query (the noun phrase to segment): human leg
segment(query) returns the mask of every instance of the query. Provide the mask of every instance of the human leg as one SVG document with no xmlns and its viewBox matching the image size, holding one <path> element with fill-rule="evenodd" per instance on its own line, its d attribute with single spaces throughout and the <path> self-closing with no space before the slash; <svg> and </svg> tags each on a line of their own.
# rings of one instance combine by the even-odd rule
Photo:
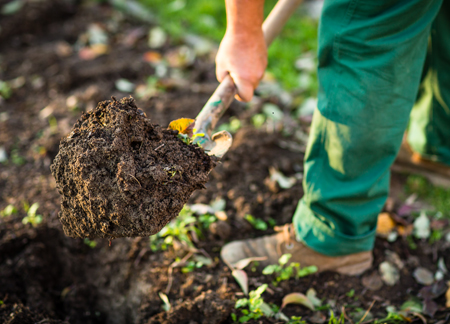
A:
<svg viewBox="0 0 450 324">
<path fill-rule="evenodd" d="M 426 54 L 428 38 L 431 27 L 443 0 L 389 1 L 363 1 L 325 0 L 319 35 L 319 81 L 320 85 L 318 107 L 315 112 L 305 162 L 304 195 L 293 217 L 298 239 L 317 252 L 330 256 L 339 256 L 371 250 L 373 246 L 377 217 L 388 195 L 390 174 L 389 169 L 397 154 L 415 99 Z"/>
<path fill-rule="evenodd" d="M 428 62 L 424 80 L 421 85 L 417 102 L 412 111 L 410 123 L 408 130 L 408 141 L 411 148 L 421 156 L 427 159 L 445 164 L 450 166 L 450 2 L 444 1 L 438 15 L 433 23 L 431 31 L 430 43 L 428 47 Z"/>
</svg>

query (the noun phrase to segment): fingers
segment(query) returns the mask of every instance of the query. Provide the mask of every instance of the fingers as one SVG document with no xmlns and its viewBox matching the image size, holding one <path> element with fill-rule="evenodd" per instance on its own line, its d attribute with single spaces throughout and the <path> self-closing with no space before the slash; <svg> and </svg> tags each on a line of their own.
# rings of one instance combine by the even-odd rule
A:
<svg viewBox="0 0 450 324">
<path fill-rule="evenodd" d="M 252 98 L 253 96 L 254 90 L 257 86 L 257 84 L 255 84 L 245 79 L 240 78 L 240 77 L 233 73 L 230 74 L 236 86 L 237 90 L 237 94 L 235 97 L 237 100 L 245 102 L 249 102 Z"/>
</svg>

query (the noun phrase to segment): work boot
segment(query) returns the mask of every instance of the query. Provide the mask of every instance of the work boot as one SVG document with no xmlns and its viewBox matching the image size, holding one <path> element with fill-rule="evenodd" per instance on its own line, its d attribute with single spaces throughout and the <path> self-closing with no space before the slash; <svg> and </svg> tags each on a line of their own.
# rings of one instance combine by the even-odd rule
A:
<svg viewBox="0 0 450 324">
<path fill-rule="evenodd" d="M 363 252 L 337 257 L 330 257 L 314 251 L 300 242 L 296 240 L 293 224 L 288 224 L 281 227 L 274 227 L 279 233 L 258 238 L 231 242 L 225 245 L 221 251 L 221 256 L 225 263 L 231 267 L 240 260 L 252 257 L 266 257 L 265 261 L 259 261 L 262 266 L 277 264 L 280 257 L 284 254 L 291 254 L 290 262 L 298 262 L 303 267 L 314 265 L 317 266 L 319 272 L 324 271 L 333 271 L 347 275 L 359 275 L 371 267 L 373 258 L 371 252 Z"/>
<path fill-rule="evenodd" d="M 392 168 L 393 171 L 398 172 L 407 172 L 421 175 L 428 179 L 433 184 L 449 188 L 450 186 L 450 167 L 444 164 L 427 159 L 423 157 L 418 153 L 413 151 L 407 141 L 405 136 L 404 136 L 400 150 L 396 160 Z"/>
</svg>

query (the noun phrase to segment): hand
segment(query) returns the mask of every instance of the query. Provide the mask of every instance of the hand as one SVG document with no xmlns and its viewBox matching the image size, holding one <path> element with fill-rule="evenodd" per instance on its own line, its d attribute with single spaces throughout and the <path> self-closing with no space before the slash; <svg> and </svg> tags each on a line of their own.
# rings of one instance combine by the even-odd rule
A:
<svg viewBox="0 0 450 324">
<path fill-rule="evenodd" d="M 267 49 L 262 30 L 258 30 L 251 33 L 249 32 L 239 33 L 227 31 L 220 45 L 216 58 L 216 75 L 219 82 L 221 82 L 227 74 L 230 74 L 237 88 L 237 92 L 236 99 L 247 102 L 252 99 L 254 91 L 258 85 L 264 74 L 265 69 L 267 65 Z"/>
</svg>

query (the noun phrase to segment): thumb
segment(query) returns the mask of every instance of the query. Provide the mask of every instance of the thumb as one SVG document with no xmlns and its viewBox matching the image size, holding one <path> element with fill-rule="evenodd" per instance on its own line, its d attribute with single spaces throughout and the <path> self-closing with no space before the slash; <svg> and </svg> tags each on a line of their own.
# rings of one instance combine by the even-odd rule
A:
<svg viewBox="0 0 450 324">
<path fill-rule="evenodd" d="M 252 99 L 255 87 L 251 82 L 245 79 L 243 79 L 236 75 L 232 73 L 230 75 L 232 78 L 235 84 L 237 89 L 237 93 L 235 97 L 238 101 L 248 102 Z"/>
</svg>

